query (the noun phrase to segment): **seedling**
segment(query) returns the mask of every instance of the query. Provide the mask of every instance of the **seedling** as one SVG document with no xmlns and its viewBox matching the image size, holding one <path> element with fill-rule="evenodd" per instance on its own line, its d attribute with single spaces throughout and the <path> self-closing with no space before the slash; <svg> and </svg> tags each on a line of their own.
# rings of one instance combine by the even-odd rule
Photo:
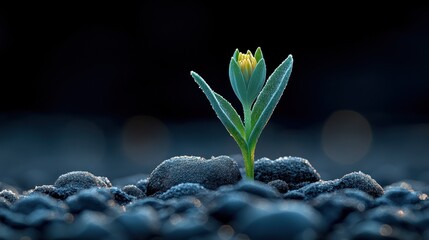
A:
<svg viewBox="0 0 429 240">
<path fill-rule="evenodd" d="M 279 65 L 265 83 L 266 77 L 266 64 L 261 49 L 257 48 L 254 55 L 249 51 L 242 53 L 237 49 L 232 56 L 229 67 L 229 77 L 234 92 L 240 101 L 243 107 L 244 122 L 230 103 L 220 95 L 213 91 L 201 76 L 191 70 L 192 76 L 207 97 L 218 117 L 227 130 L 237 143 L 242 153 L 247 178 L 254 179 L 254 160 L 256 144 L 264 128 L 272 114 L 286 87 L 292 70 L 293 60 L 291 54 Z"/>
</svg>

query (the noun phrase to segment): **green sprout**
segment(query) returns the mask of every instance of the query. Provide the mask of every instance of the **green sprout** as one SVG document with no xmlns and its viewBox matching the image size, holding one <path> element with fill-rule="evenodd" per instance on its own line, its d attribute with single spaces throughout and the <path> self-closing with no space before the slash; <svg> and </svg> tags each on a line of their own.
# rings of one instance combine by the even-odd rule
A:
<svg viewBox="0 0 429 240">
<path fill-rule="evenodd" d="M 266 64 L 261 49 L 257 48 L 254 55 L 249 51 L 243 55 L 237 48 L 234 53 L 229 66 L 229 77 L 234 92 L 243 106 L 244 122 L 230 103 L 220 95 L 213 91 L 201 76 L 191 70 L 191 75 L 207 97 L 218 117 L 232 137 L 237 143 L 242 153 L 247 178 L 254 179 L 254 160 L 256 144 L 264 128 L 272 114 L 286 87 L 292 70 L 293 60 L 291 54 L 282 62 L 268 79 L 264 85 L 266 77 Z"/>
</svg>

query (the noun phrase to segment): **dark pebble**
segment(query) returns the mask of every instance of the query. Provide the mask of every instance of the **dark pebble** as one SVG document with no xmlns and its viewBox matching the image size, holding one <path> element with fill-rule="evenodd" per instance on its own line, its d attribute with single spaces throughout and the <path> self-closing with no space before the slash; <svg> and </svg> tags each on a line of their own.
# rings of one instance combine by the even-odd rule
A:
<svg viewBox="0 0 429 240">
<path fill-rule="evenodd" d="M 331 226 L 342 221 L 346 217 L 351 213 L 356 211 L 361 212 L 365 211 L 368 206 L 367 202 L 349 195 L 348 197 L 344 192 L 340 191 L 339 192 L 327 193 L 322 194 L 311 200 L 310 204 L 324 216 L 326 222 Z"/>
<path fill-rule="evenodd" d="M 83 190 L 76 194 L 71 196 L 65 200 L 66 203 L 69 207 L 71 213 L 77 214 L 87 210 L 99 212 L 106 213 L 110 210 L 111 206 L 114 205 L 114 201 L 112 200 L 112 196 L 102 192 L 95 188 Z"/>
<path fill-rule="evenodd" d="M 48 195 L 52 197 L 57 198 L 57 194 L 55 192 L 56 188 L 52 185 L 43 185 L 41 186 L 37 186 L 33 189 L 28 192 L 28 194 L 36 193 Z"/>
<path fill-rule="evenodd" d="M 8 200 L 3 197 L 0 197 L 0 208 L 10 209 L 10 208 L 12 205 Z"/>
<path fill-rule="evenodd" d="M 375 198 L 383 195 L 384 191 L 382 187 L 373 179 L 368 175 L 361 172 L 354 172 L 346 175 L 339 179 L 327 181 L 320 181 L 309 184 L 304 187 L 297 190 L 295 190 L 302 193 L 305 195 L 305 199 L 309 200 L 323 193 L 328 193 L 344 189 L 356 189 L 364 192 Z"/>
<path fill-rule="evenodd" d="M 234 186 L 229 190 L 241 192 L 245 192 L 260 197 L 268 199 L 280 199 L 282 196 L 272 187 L 267 184 L 256 181 L 243 180 Z"/>
<path fill-rule="evenodd" d="M 76 218 L 76 220 L 74 223 L 74 229 L 68 239 L 82 239 L 86 240 L 97 239 L 112 239 L 113 234 L 112 229 L 108 227 L 108 220 L 104 214 L 90 211 L 85 211 Z"/>
<path fill-rule="evenodd" d="M 350 197 L 359 201 L 363 204 L 364 204 L 365 208 L 368 209 L 372 208 L 375 204 L 375 199 L 370 195 L 365 192 L 358 189 L 344 189 L 339 191 L 341 193 L 348 197 Z"/>
<path fill-rule="evenodd" d="M 137 198 L 133 196 L 128 194 L 121 189 L 116 187 L 111 187 L 109 189 L 113 196 L 113 200 L 118 204 L 121 205 L 125 205 L 133 201 L 133 200 Z"/>
<path fill-rule="evenodd" d="M 384 192 L 383 188 L 373 179 L 370 176 L 359 171 L 360 172 L 353 172 L 346 175 L 341 178 L 341 188 L 349 188 L 358 189 L 369 194 L 370 195 L 375 198 L 380 197 Z"/>
<path fill-rule="evenodd" d="M 188 197 L 183 197 L 178 199 L 174 199 L 167 201 L 167 204 L 171 205 L 174 209 L 174 213 L 176 214 L 180 214 L 194 211 L 195 210 L 199 210 L 203 209 L 202 203 L 199 199 L 195 197 L 190 196 Z"/>
<path fill-rule="evenodd" d="M 54 186 L 59 197 L 66 198 L 69 196 L 74 194 L 79 191 L 95 187 L 106 188 L 112 186 L 109 180 L 105 177 L 98 177 L 89 172 L 81 171 L 73 171 L 75 172 L 70 172 L 62 175 L 58 178 L 54 184 Z"/>
<path fill-rule="evenodd" d="M 277 179 L 279 180 L 275 180 L 268 183 L 268 185 L 276 189 L 279 193 L 283 193 L 283 194 L 289 191 L 289 189 L 288 185 L 285 181 L 281 180 Z"/>
<path fill-rule="evenodd" d="M 236 231 L 246 235 L 251 239 L 268 239 L 272 240 L 297 239 L 317 239 L 324 232 L 325 226 L 323 222 L 323 219 L 318 212 L 308 205 L 300 202 L 290 201 L 286 201 L 286 202 L 259 206 L 257 205 L 252 208 L 248 208 L 247 210 L 240 214 L 237 220 L 239 226 Z"/>
<path fill-rule="evenodd" d="M 384 195 L 377 199 L 376 203 L 380 205 L 394 205 L 399 206 L 408 205 L 412 205 L 416 204 L 420 202 L 420 194 L 416 192 L 408 190 L 408 189 L 400 187 L 393 187 L 385 191 Z"/>
<path fill-rule="evenodd" d="M 275 160 L 271 160 L 267 158 L 263 158 L 255 161 L 254 168 L 255 180 L 267 183 L 276 180 L 283 180 L 288 184 L 290 189 L 298 189 L 297 185 L 302 188 L 302 183 L 308 183 L 315 182 L 320 180 L 320 176 L 315 169 L 311 165 L 308 160 L 302 158 L 296 157 L 283 157 Z"/>
<path fill-rule="evenodd" d="M 139 188 L 135 185 L 127 185 L 122 188 L 122 191 L 129 195 L 134 197 L 138 199 L 144 198 L 146 196 L 144 192 Z"/>
<path fill-rule="evenodd" d="M 297 192 L 302 193 L 305 197 L 306 200 L 308 200 L 318 196 L 319 195 L 323 193 L 329 193 L 341 189 L 340 185 L 340 181 L 341 180 L 337 179 L 336 180 L 322 181 L 315 182 L 307 185 L 304 187 L 297 190 L 291 191 L 286 194 L 286 196 L 291 194 L 296 191 Z"/>
<path fill-rule="evenodd" d="M 303 200 L 307 197 L 304 194 L 304 193 L 297 191 L 291 191 L 287 192 L 287 193 L 283 195 L 283 198 L 287 200 Z"/>
<path fill-rule="evenodd" d="M 20 198 L 13 206 L 12 209 L 14 212 L 24 214 L 26 215 L 31 213 L 36 210 L 44 209 L 59 212 L 61 213 L 66 212 L 66 206 L 62 203 L 57 201 L 52 198 L 45 195 L 38 194 L 34 194 L 24 197 Z"/>
<path fill-rule="evenodd" d="M 0 197 L 4 198 L 5 199 L 10 203 L 13 204 L 19 199 L 19 195 L 12 191 L 7 189 L 8 190 L 2 190 L 0 193 Z"/>
<path fill-rule="evenodd" d="M 66 221 L 65 215 L 66 217 L 67 207 L 61 202 L 59 202 L 45 195 L 37 194 L 32 194 L 32 195 L 20 198 L 15 204 L 11 206 L 10 210 L 0 211 L 0 219 L 6 224 L 12 227 L 17 229 L 30 228 L 40 228 L 51 222 L 56 221 Z"/>
<path fill-rule="evenodd" d="M 160 199 L 165 200 L 173 198 L 179 198 L 185 196 L 192 196 L 200 194 L 206 193 L 209 191 L 201 185 L 196 183 L 182 183 L 175 186 L 174 186 L 165 192 L 160 195 L 159 196 Z"/>
<path fill-rule="evenodd" d="M 126 212 L 114 219 L 111 225 L 115 228 L 122 232 L 124 236 L 128 239 L 151 239 L 159 235 L 160 227 L 161 223 L 157 213 L 152 207 L 142 207 L 130 212 Z"/>
<path fill-rule="evenodd" d="M 213 201 L 212 205 L 209 209 L 209 215 L 218 221 L 222 223 L 229 223 L 235 219 L 241 211 L 250 207 L 252 203 L 251 202 L 255 199 L 251 195 L 244 193 L 231 192 L 223 194 Z"/>
<path fill-rule="evenodd" d="M 142 179 L 140 180 L 136 183 L 136 187 L 138 187 L 146 196 L 147 187 L 149 180 L 147 177 L 146 179 Z"/>
<path fill-rule="evenodd" d="M 227 156 L 214 157 L 210 159 L 205 159 L 200 157 L 188 156 L 183 156 L 179 157 L 174 157 L 163 162 L 151 173 L 147 187 L 147 195 L 152 195 L 158 192 L 164 192 L 172 187 L 181 183 L 197 183 L 210 190 L 214 190 L 223 185 L 228 185 L 237 183 L 241 178 L 240 172 L 237 163 Z"/>
</svg>

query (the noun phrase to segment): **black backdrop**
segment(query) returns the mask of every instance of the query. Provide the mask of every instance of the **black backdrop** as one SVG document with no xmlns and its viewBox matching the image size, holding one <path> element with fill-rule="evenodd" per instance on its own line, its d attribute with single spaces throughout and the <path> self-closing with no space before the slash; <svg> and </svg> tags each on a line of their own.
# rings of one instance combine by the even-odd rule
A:
<svg viewBox="0 0 429 240">
<path fill-rule="evenodd" d="M 227 69 L 229 60 L 236 47 L 243 51 L 262 46 L 270 73 L 289 53 L 294 55 L 295 65 L 290 83 L 276 113 L 277 118 L 296 120 L 301 123 L 323 120 L 335 109 L 352 109 L 384 121 L 423 121 L 428 119 L 429 89 L 429 8 L 425 5 L 405 6 L 401 5 L 379 6 L 355 4 L 324 5 L 281 3 L 287 7 L 272 3 L 230 3 L 226 4 L 188 1 L 95 2 L 7 3 L 0 3 L 0 111 L 2 115 L 14 113 L 55 113 L 79 115 L 99 115 L 124 118 L 139 114 L 152 115 L 164 120 L 179 121 L 214 117 L 207 101 L 189 75 L 190 70 L 196 71 L 206 79 L 212 87 L 236 105 L 236 101 L 229 84 Z"/>
</svg>

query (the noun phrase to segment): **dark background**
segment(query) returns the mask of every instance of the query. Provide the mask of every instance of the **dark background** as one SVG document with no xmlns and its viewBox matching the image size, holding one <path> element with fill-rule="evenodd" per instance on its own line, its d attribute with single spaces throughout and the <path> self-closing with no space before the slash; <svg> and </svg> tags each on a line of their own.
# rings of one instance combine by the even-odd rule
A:
<svg viewBox="0 0 429 240">
<path fill-rule="evenodd" d="M 201 74 L 212 87 L 240 109 L 228 81 L 228 62 L 235 48 L 245 51 L 262 47 L 270 74 L 290 53 L 294 56 L 294 67 L 290 83 L 274 114 L 264 139 L 267 148 L 260 147 L 259 157 L 268 156 L 273 158 L 285 155 L 297 155 L 316 158 L 309 160 L 320 169 L 328 165 L 316 163 L 333 160 L 322 149 L 327 119 L 338 110 L 354 135 L 358 134 L 353 121 L 370 125 L 370 154 L 360 157 L 369 163 L 381 158 L 389 163 L 391 156 L 399 157 L 398 162 L 407 162 L 410 155 L 427 170 L 429 138 L 429 7 L 425 5 L 385 5 L 379 6 L 348 3 L 344 5 L 273 3 L 241 3 L 153 1 L 137 2 L 88 2 L 0 3 L 0 162 L 3 169 L 9 169 L 1 180 L 28 187 L 33 183 L 47 184 L 59 174 L 73 170 L 88 170 L 111 177 L 119 177 L 142 172 L 148 172 L 162 160 L 177 154 L 202 155 L 236 154 L 238 150 L 216 119 L 208 102 L 188 73 L 193 70 Z M 289 147 L 270 144 L 270 139 L 280 142 L 284 135 L 273 136 L 285 130 Z M 335 177 L 364 164 L 347 165 L 347 161 L 339 166 L 350 166 L 336 174 L 325 173 L 329 177 Z M 410 175 L 403 174 L 387 178 L 396 180 Z M 384 154 L 371 155 L 373 150 Z M 138 164 L 128 159 L 138 158 Z M 404 141 L 413 141 L 404 147 Z M 35 181 L 24 180 L 31 176 Z M 350 145 L 362 144 L 358 141 Z"/>
</svg>

